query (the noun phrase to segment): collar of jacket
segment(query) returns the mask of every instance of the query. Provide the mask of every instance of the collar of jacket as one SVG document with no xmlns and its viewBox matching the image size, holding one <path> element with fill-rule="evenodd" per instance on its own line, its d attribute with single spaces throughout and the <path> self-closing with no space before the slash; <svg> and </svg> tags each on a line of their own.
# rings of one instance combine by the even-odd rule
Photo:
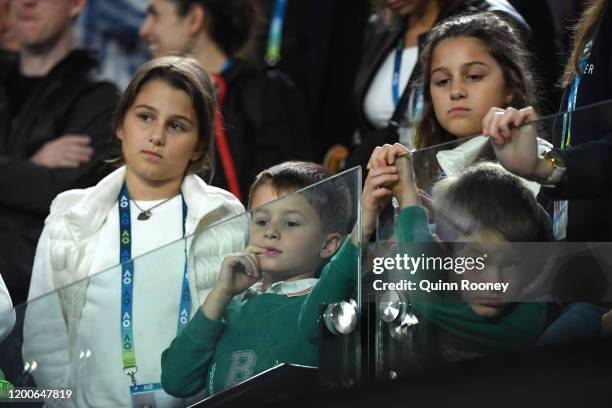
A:
<svg viewBox="0 0 612 408">
<path fill-rule="evenodd" d="M 116 201 L 125 178 L 125 165 L 107 176 L 95 186 L 84 190 L 73 190 L 62 193 L 54 200 L 51 206 L 51 214 L 58 213 L 65 219 L 73 239 L 78 242 L 95 234 L 102 226 Z M 186 235 L 188 236 L 194 233 L 200 221 L 222 209 L 233 200 L 235 205 L 242 206 L 235 198 L 223 190 L 209 186 L 196 175 L 191 174 L 185 177 L 181 187 L 181 191 L 188 207 L 188 212 L 186 222 Z"/>
</svg>

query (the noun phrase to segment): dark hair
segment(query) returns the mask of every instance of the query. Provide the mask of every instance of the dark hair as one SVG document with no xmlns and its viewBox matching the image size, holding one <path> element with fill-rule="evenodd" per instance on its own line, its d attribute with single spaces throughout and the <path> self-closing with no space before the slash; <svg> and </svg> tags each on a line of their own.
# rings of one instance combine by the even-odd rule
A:
<svg viewBox="0 0 612 408">
<path fill-rule="evenodd" d="M 122 124 L 128 111 L 136 99 L 142 88 L 148 83 L 155 80 L 162 81 L 174 88 L 184 91 L 191 99 L 197 119 L 198 133 L 198 150 L 202 153 L 202 157 L 198 160 L 190 163 L 187 171 L 195 173 L 202 171 L 212 172 L 214 168 L 213 162 L 214 158 L 214 117 L 216 110 L 216 102 L 213 85 L 210 78 L 197 61 L 191 58 L 178 56 L 166 56 L 148 62 L 141 66 L 134 76 L 121 98 L 116 108 L 114 124 L 114 132 Z"/>
<path fill-rule="evenodd" d="M 497 230 L 508 242 L 527 242 L 550 241 L 552 237 L 549 218 L 544 211 L 537 203 L 531 191 L 524 185 L 524 181 L 510 173 L 497 163 L 483 162 L 467 168 L 460 176 L 446 178 L 438 182 L 433 188 L 432 194 L 435 207 L 437 232 L 444 241 L 454 241 L 461 235 L 466 235 L 486 230 Z"/>
<path fill-rule="evenodd" d="M 423 87 L 423 107 L 422 116 L 417 126 L 416 144 L 417 148 L 424 148 L 457 139 L 440 125 L 435 113 L 430 92 L 432 55 L 438 44 L 443 40 L 450 38 L 469 37 L 477 39 L 483 43 L 491 56 L 500 66 L 507 89 L 511 92 L 513 105 L 522 107 L 527 106 L 535 106 L 537 102 L 536 92 L 537 88 L 536 82 L 529 69 L 530 54 L 522 43 L 519 33 L 514 29 L 512 25 L 494 13 L 486 12 L 459 16 L 448 19 L 434 27 L 429 33 L 427 42 L 420 57 L 420 63 L 422 67 L 421 79 L 419 85 Z"/>
<path fill-rule="evenodd" d="M 591 5 L 584 13 L 580 20 L 574 29 L 573 46 L 572 52 L 565 69 L 563 77 L 560 84 L 565 87 L 569 85 L 573 78 L 577 75 L 581 75 L 579 64 L 579 61 L 584 47 L 588 38 L 601 20 L 608 0 L 595 0 Z"/>
<path fill-rule="evenodd" d="M 229 56 L 234 56 L 236 52 L 246 45 L 253 34 L 256 19 L 257 11 L 255 4 L 252 0 L 170 0 L 177 6 L 177 14 L 184 17 L 192 6 L 199 6 L 203 8 L 206 14 L 206 23 L 208 34 L 219 47 Z"/>
<path fill-rule="evenodd" d="M 352 211 L 350 190 L 340 178 L 335 178 L 310 188 L 301 193 L 321 217 L 321 223 L 327 232 L 347 233 Z M 250 188 L 248 209 L 250 208 L 253 197 L 257 189 L 263 185 L 270 183 L 278 194 L 282 193 L 287 194 L 303 189 L 331 177 L 321 165 L 311 162 L 290 161 L 272 167 L 259 173 Z"/>
</svg>

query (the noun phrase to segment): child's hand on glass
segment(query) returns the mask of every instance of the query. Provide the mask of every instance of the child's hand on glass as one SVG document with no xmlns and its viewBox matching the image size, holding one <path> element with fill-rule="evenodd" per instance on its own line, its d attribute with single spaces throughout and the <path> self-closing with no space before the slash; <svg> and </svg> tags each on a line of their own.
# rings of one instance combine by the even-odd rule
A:
<svg viewBox="0 0 612 408">
<path fill-rule="evenodd" d="M 388 166 L 395 167 L 397 172 L 398 178 L 396 182 L 387 185 L 391 190 L 393 195 L 398 201 L 401 208 L 418 205 L 419 204 L 418 195 L 418 190 L 416 184 L 411 154 L 409 150 L 400 143 L 396 143 L 393 145 L 386 144 L 381 147 L 377 147 L 374 151 L 368 164 L 369 169 L 383 168 L 380 166 Z"/>
<path fill-rule="evenodd" d="M 550 174 L 546 161 L 540 158 L 538 153 L 537 130 L 535 126 L 527 124 L 538 120 L 538 116 L 532 106 L 518 110 L 511 107 L 506 109 L 491 108 L 483 120 L 483 135 L 491 137 L 492 145 L 498 160 L 506 169 L 517 175 L 531 180 L 540 181 L 545 180 Z"/>
</svg>

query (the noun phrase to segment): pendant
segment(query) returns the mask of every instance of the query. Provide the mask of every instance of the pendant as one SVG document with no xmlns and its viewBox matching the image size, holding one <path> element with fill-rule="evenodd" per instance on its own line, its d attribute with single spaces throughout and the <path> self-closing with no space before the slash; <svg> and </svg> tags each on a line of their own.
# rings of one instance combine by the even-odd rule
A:
<svg viewBox="0 0 612 408">
<path fill-rule="evenodd" d="M 150 217 L 151 219 L 151 212 L 148 210 L 144 210 L 138 215 L 137 219 L 140 220 L 148 220 Z"/>
</svg>

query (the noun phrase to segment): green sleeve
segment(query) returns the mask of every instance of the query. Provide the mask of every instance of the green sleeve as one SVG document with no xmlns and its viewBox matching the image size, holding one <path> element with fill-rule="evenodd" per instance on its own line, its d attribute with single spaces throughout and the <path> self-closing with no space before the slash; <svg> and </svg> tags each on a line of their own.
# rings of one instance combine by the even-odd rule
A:
<svg viewBox="0 0 612 408">
<path fill-rule="evenodd" d="M 191 396 L 205 388 L 208 368 L 215 352 L 217 342 L 224 329 L 225 325 L 224 321 L 213 321 L 207 318 L 200 308 L 193 318 L 181 333 L 174 339 L 169 347 L 161 355 L 161 366 L 162 370 L 161 379 L 162 386 L 167 393 L 174 396 L 183 398 Z"/>
<path fill-rule="evenodd" d="M 352 244 L 349 236 L 345 241 L 339 250 L 325 267 L 318 282 L 308 296 L 302 306 L 298 322 L 300 331 L 304 338 L 313 344 L 317 344 L 318 334 L 320 305 L 339 302 L 348 299 L 354 291 L 358 271 L 357 271 L 359 251 L 357 247 Z"/>
<path fill-rule="evenodd" d="M 430 242 L 435 241 L 433 235 L 430 230 L 426 211 L 422 207 L 416 206 L 403 208 L 398 216 L 395 228 L 395 232 L 398 242 Z"/>
</svg>

